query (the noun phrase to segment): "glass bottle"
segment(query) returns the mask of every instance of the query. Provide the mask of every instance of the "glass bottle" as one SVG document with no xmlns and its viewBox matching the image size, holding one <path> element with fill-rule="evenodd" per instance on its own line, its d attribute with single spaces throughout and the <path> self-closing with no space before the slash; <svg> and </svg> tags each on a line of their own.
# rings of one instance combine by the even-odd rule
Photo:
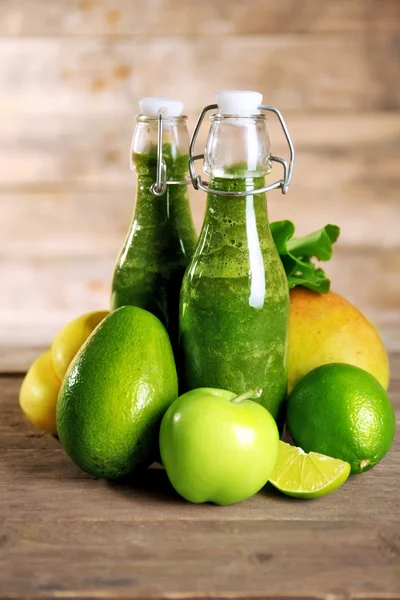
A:
<svg viewBox="0 0 400 600">
<path fill-rule="evenodd" d="M 261 402 L 281 425 L 283 406 L 287 390 L 287 357 L 289 298 L 287 279 L 269 227 L 265 191 L 257 191 L 265 187 L 272 160 L 283 161 L 270 156 L 270 145 L 265 116 L 258 111 L 263 96 L 254 92 L 225 92 L 217 96 L 219 112 L 211 116 L 211 124 L 204 157 L 204 169 L 210 178 L 208 187 L 198 178 L 194 180 L 195 186 L 208 191 L 205 218 L 196 249 L 183 280 L 180 309 L 180 348 L 185 389 L 204 387 L 222 388 L 239 394 L 258 387 L 262 388 Z"/>
<path fill-rule="evenodd" d="M 150 311 L 164 322 L 170 335 L 172 343 L 176 346 L 178 334 L 179 296 L 184 271 L 193 254 L 197 238 L 190 211 L 188 191 L 188 151 L 189 139 L 185 115 L 181 116 L 183 106 L 180 102 L 158 98 L 145 98 L 140 103 L 142 114 L 137 116 L 131 151 L 131 165 L 135 169 L 137 177 L 135 209 L 127 236 L 118 258 L 113 277 L 111 304 L 112 309 L 125 305 L 135 305 Z"/>
</svg>

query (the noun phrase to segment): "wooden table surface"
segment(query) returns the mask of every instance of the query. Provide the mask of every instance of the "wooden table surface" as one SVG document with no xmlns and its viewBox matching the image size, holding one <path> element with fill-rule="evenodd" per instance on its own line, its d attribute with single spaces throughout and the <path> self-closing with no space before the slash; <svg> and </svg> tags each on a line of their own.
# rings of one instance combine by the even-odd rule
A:
<svg viewBox="0 0 400 600">
<path fill-rule="evenodd" d="M 0 598 L 111 598 L 169 599 L 216 598 L 321 599 L 332 600 L 400 598 L 400 441 L 398 437 L 385 460 L 368 473 L 353 477 L 334 494 L 318 500 L 304 501 L 286 498 L 269 487 L 245 503 L 223 508 L 210 505 L 191 505 L 181 500 L 172 490 L 162 469 L 151 469 L 138 479 L 122 483 L 97 481 L 84 474 L 69 460 L 56 440 L 37 431 L 25 419 L 18 406 L 18 390 L 23 376 L 2 374 L 1 378 L 0 405 Z M 400 354 L 393 354 L 390 394 L 396 410 L 397 423 L 400 416 Z"/>
</svg>

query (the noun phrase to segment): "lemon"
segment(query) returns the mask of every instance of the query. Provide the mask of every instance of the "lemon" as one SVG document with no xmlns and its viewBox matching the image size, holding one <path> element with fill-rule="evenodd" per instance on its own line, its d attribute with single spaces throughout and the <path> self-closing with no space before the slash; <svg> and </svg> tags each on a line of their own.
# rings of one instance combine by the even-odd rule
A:
<svg viewBox="0 0 400 600">
<path fill-rule="evenodd" d="M 310 372 L 298 382 L 288 400 L 287 411 L 287 425 L 295 443 L 307 452 L 314 451 L 346 461 L 350 463 L 352 473 L 359 473 L 370 469 L 380 461 L 389 450 L 395 434 L 395 415 L 390 400 L 381 384 L 369 373 L 357 367 L 342 363 L 334 363 L 321 366 Z"/>
<path fill-rule="evenodd" d="M 98 325 L 108 315 L 108 311 L 94 311 L 82 315 L 69 322 L 55 337 L 52 344 L 52 357 L 55 372 L 61 381 L 63 379 L 70 364 L 77 353 L 89 336 Z"/>
<path fill-rule="evenodd" d="M 279 446 L 278 461 L 274 471 L 269 481 L 275 487 L 284 494 L 300 498 L 317 498 L 328 494 L 340 487 L 347 479 L 350 473 L 350 464 L 344 461 L 313 452 L 306 454 L 302 449 L 280 441 Z"/>
<path fill-rule="evenodd" d="M 20 405 L 27 418 L 41 430 L 51 434 L 57 434 L 56 421 L 56 407 L 58 395 L 61 383 L 54 370 L 52 360 L 51 351 L 48 350 L 36 359 L 28 371 L 23 381 L 20 391 L 19 399 Z"/>
</svg>

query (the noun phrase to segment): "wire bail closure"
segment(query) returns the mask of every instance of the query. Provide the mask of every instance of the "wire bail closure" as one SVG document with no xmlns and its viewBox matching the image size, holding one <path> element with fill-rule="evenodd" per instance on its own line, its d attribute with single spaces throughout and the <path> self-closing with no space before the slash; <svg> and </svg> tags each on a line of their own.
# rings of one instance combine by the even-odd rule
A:
<svg viewBox="0 0 400 600">
<path fill-rule="evenodd" d="M 163 123 L 162 112 L 158 112 L 158 131 L 157 154 L 157 163 L 156 178 L 156 182 L 151 185 L 150 190 L 155 196 L 159 196 L 163 195 L 166 191 L 167 187 L 167 180 L 166 165 L 165 161 L 162 156 Z"/>
<path fill-rule="evenodd" d="M 150 191 L 154 196 L 159 197 L 163 195 L 167 190 L 167 185 L 188 185 L 192 182 L 190 179 L 181 181 L 167 180 L 167 169 L 165 160 L 163 159 L 162 152 L 163 126 L 163 115 L 159 111 L 158 116 L 157 156 L 156 180 L 150 187 Z M 132 159 L 134 139 L 134 133 L 132 140 L 130 150 L 130 166 L 131 170 L 134 170 L 133 160 Z"/>
<path fill-rule="evenodd" d="M 195 161 L 204 159 L 204 154 L 194 154 L 194 149 L 198 134 L 206 113 L 212 110 L 218 109 L 218 104 L 213 104 L 205 107 L 201 113 L 197 122 L 191 141 L 189 149 L 189 171 L 192 183 L 196 190 L 200 189 L 205 192 L 221 196 L 231 196 L 236 197 L 250 195 L 257 193 L 264 193 L 275 189 L 280 188 L 283 194 L 286 194 L 292 178 L 294 163 L 294 147 L 287 127 L 282 115 L 278 109 L 268 105 L 260 105 L 257 109 L 274 113 L 278 118 L 289 147 L 290 157 L 289 167 L 285 159 L 271 155 L 268 157 L 272 162 L 276 162 L 281 164 L 283 168 L 283 178 L 267 186 L 250 191 L 244 191 L 240 192 L 232 191 L 231 192 L 212 189 L 208 187 L 208 182 L 202 180 L 201 175 L 196 175 L 195 166 Z"/>
</svg>

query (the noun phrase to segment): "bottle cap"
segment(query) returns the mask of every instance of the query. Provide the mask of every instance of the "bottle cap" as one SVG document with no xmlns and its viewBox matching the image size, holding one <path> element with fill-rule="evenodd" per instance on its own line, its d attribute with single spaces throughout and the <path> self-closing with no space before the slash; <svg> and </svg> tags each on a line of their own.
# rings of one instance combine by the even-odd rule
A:
<svg viewBox="0 0 400 600">
<path fill-rule="evenodd" d="M 216 94 L 216 100 L 221 114 L 226 115 L 249 116 L 259 114 L 260 112 L 258 108 L 262 103 L 263 97 L 261 93 L 253 91 L 232 90 L 228 91 L 222 91 Z"/>
<path fill-rule="evenodd" d="M 183 109 L 183 103 L 177 100 L 157 97 L 148 97 L 140 99 L 139 104 L 141 114 L 148 117 L 157 117 L 160 112 L 164 118 L 172 118 L 181 116 Z"/>
</svg>

